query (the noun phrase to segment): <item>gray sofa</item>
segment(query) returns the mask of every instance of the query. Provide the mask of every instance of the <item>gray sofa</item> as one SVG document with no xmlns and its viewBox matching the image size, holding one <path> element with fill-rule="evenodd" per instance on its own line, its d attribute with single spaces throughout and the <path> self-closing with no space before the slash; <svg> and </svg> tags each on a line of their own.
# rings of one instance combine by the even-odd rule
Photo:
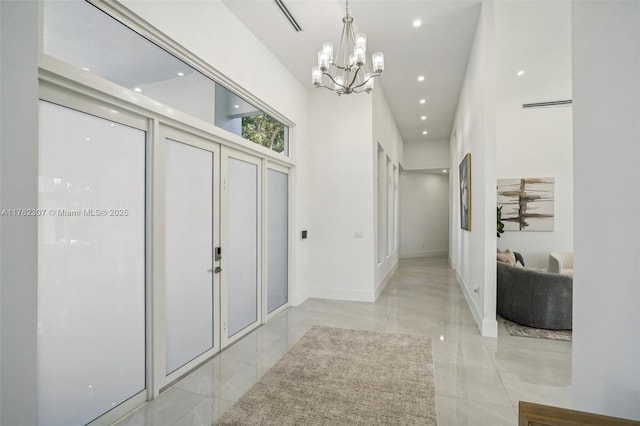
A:
<svg viewBox="0 0 640 426">
<path fill-rule="evenodd" d="M 501 262 L 497 262 L 497 313 L 514 322 L 531 327 L 548 329 L 567 330 L 572 329 L 572 276 L 546 272 L 511 265 Z"/>
</svg>

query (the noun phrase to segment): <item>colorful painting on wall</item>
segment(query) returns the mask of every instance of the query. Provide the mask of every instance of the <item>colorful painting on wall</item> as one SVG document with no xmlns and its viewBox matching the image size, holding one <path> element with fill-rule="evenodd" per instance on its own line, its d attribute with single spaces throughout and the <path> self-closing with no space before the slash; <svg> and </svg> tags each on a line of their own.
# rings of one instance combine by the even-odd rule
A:
<svg viewBox="0 0 640 426">
<path fill-rule="evenodd" d="M 471 160 L 470 153 L 467 153 L 461 162 L 459 166 L 460 201 L 460 221 L 462 229 L 470 231 L 471 229 Z"/>
<path fill-rule="evenodd" d="M 554 178 L 514 178 L 512 179 L 497 179 L 497 203 L 498 207 L 502 206 L 502 220 L 505 231 L 554 231 Z"/>
</svg>

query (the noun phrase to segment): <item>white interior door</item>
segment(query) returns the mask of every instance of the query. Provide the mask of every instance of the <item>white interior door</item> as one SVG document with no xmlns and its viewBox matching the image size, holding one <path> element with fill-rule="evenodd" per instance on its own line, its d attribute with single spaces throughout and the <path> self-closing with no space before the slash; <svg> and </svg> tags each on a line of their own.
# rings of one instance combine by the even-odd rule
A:
<svg viewBox="0 0 640 426">
<path fill-rule="evenodd" d="M 222 250 L 223 266 L 221 275 L 222 281 L 222 290 L 221 297 L 222 341 L 223 347 L 238 339 L 257 327 L 262 321 L 261 313 L 262 299 L 261 266 L 261 206 L 262 172 L 261 161 L 255 157 L 229 149 L 223 148 L 222 153 Z"/>
<path fill-rule="evenodd" d="M 220 150 L 218 145 L 165 128 L 163 134 L 164 226 L 164 290 L 162 295 L 164 302 L 164 385 L 180 376 L 220 350 L 219 328 L 219 283 L 214 254 L 215 247 L 219 246 L 219 208 L 218 199 Z"/>
</svg>

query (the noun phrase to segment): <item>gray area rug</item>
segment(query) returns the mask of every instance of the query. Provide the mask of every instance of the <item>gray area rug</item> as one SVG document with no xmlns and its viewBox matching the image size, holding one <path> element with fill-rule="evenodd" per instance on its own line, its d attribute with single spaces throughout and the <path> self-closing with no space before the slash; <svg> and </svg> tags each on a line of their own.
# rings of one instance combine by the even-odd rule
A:
<svg viewBox="0 0 640 426">
<path fill-rule="evenodd" d="M 525 326 L 511 321 L 503 317 L 498 317 L 504 324 L 509 334 L 513 336 L 537 338 L 566 341 L 572 341 L 572 330 L 553 330 L 541 329 Z"/>
<path fill-rule="evenodd" d="M 273 367 L 218 421 L 218 425 L 416 425 L 426 426 L 437 425 L 434 374 L 431 340 L 426 337 L 315 326 Z"/>
</svg>

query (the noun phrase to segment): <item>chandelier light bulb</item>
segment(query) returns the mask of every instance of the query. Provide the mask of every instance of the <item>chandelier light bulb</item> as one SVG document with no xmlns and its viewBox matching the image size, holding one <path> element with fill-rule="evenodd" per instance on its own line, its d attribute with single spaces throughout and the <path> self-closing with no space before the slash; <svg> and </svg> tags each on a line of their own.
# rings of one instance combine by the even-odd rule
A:
<svg viewBox="0 0 640 426">
<path fill-rule="evenodd" d="M 379 73 L 383 72 L 384 68 L 384 58 L 383 53 L 379 52 L 377 52 L 372 55 L 373 69 L 374 73 Z"/>
<path fill-rule="evenodd" d="M 323 50 L 322 50 L 328 57 L 330 63 L 333 59 L 333 44 L 328 42 L 323 44 Z"/>
<path fill-rule="evenodd" d="M 361 66 L 364 64 L 365 60 L 365 53 L 364 49 L 360 47 L 356 47 L 354 51 L 355 62 L 357 66 Z"/>
<path fill-rule="evenodd" d="M 322 80 L 322 71 L 317 67 L 313 67 L 312 70 L 312 83 L 316 86 L 320 85 Z"/>
<path fill-rule="evenodd" d="M 360 47 L 364 50 L 366 51 L 367 36 L 363 33 L 360 33 L 356 35 L 356 39 L 355 43 L 356 47 Z"/>
<path fill-rule="evenodd" d="M 343 77 L 339 76 L 335 78 L 335 89 L 338 90 L 343 90 L 344 88 L 344 81 Z"/>
<path fill-rule="evenodd" d="M 328 55 L 325 52 L 321 51 L 319 52 L 318 53 L 318 67 L 321 71 L 325 71 L 328 69 L 329 59 Z"/>
</svg>

